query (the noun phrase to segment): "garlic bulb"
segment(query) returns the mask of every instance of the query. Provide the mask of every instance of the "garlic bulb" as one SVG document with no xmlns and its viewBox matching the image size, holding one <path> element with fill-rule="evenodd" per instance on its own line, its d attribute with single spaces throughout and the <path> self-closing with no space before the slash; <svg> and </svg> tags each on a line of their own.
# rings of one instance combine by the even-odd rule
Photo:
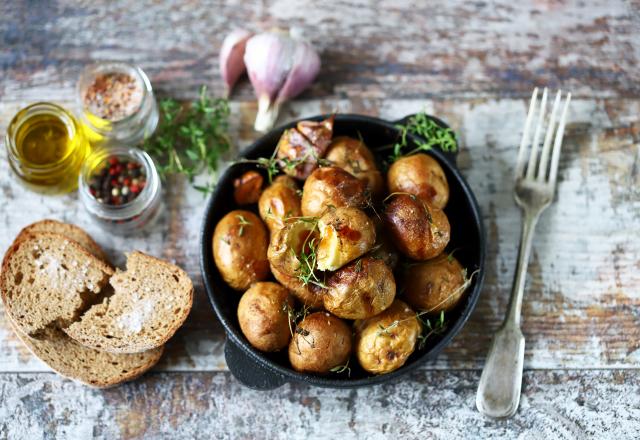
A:
<svg viewBox="0 0 640 440">
<path fill-rule="evenodd" d="M 254 36 L 247 42 L 244 59 L 248 74 L 258 100 L 258 113 L 256 117 L 254 128 L 258 131 L 266 131 L 273 127 L 282 103 L 296 96 L 309 86 L 320 70 L 320 59 L 317 53 L 310 44 L 304 41 L 295 39 L 286 34 L 275 32 L 269 32 Z"/>
<path fill-rule="evenodd" d="M 245 71 L 244 56 L 246 43 L 253 34 L 243 29 L 238 29 L 233 31 L 224 39 L 219 56 L 219 62 L 221 75 L 227 87 L 227 95 L 231 93 L 232 88 L 238 79 Z"/>
</svg>

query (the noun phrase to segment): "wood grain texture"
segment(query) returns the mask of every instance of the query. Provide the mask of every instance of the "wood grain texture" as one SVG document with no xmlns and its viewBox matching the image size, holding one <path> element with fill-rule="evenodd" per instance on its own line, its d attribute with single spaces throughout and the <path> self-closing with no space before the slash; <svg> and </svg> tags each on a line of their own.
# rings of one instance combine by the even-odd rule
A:
<svg viewBox="0 0 640 440">
<path fill-rule="evenodd" d="M 640 434 L 640 374 L 636 371 L 536 371 L 525 372 L 520 410 L 512 419 L 501 421 L 486 419 L 475 410 L 475 392 L 480 372 L 464 371 L 433 371 L 414 374 L 400 383 L 353 390 L 328 390 L 299 385 L 286 385 L 269 393 L 246 390 L 226 373 L 150 374 L 133 383 L 105 391 L 92 390 L 50 374 L 0 375 L 0 438 L 57 439 L 169 438 L 176 439 L 210 438 L 225 439 L 386 439 L 471 439 L 490 438 L 513 439 L 637 439 Z"/>
<path fill-rule="evenodd" d="M 92 60 L 111 59 L 134 61 L 150 73 L 157 88 L 180 97 L 194 96 L 200 84 L 210 84 L 218 94 L 223 91 L 217 65 L 217 55 L 223 37 L 231 27 L 247 27 L 255 31 L 275 26 L 298 27 L 321 50 L 323 63 L 320 78 L 304 96 L 357 99 L 364 97 L 391 98 L 493 96 L 527 96 L 534 85 L 562 86 L 583 97 L 639 97 L 640 84 L 637 7 L 622 0 L 594 0 L 536 1 L 517 3 L 505 0 L 487 2 L 479 1 L 351 0 L 327 3 L 309 0 L 225 1 L 73 1 L 47 2 L 47 7 L 35 7 L 29 2 L 4 2 L 0 9 L 0 68 L 4 78 L 0 86 L 0 98 L 41 99 L 64 99 L 84 64 Z M 237 94 L 243 101 L 253 99 L 246 81 Z"/>
</svg>

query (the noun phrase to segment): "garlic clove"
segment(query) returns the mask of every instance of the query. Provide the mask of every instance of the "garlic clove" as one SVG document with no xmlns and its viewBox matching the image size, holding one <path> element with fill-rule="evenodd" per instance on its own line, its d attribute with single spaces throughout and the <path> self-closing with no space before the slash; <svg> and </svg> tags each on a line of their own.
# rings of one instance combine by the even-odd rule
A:
<svg viewBox="0 0 640 440">
<path fill-rule="evenodd" d="M 286 80 L 279 92 L 278 91 L 277 102 L 282 102 L 290 99 L 298 95 L 310 85 L 314 81 L 318 74 L 321 66 L 320 57 L 310 44 L 304 41 L 297 41 L 291 69 L 287 76 Z"/>
<path fill-rule="evenodd" d="M 219 59 L 219 63 L 221 75 L 227 87 L 227 95 L 230 94 L 233 87 L 239 78 L 245 72 L 244 56 L 246 44 L 253 34 L 247 30 L 237 29 L 231 32 L 224 40 L 220 52 Z"/>
</svg>

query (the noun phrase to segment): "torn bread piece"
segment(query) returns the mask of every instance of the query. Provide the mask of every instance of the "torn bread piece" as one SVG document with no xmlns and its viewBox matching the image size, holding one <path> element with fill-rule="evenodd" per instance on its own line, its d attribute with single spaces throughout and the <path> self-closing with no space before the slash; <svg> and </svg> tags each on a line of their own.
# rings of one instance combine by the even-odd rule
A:
<svg viewBox="0 0 640 440">
<path fill-rule="evenodd" d="M 127 271 L 118 271 L 110 280 L 114 293 L 99 304 L 93 306 L 75 322 L 63 330 L 71 337 L 85 346 L 114 353 L 135 353 L 161 346 L 173 335 L 186 319 L 191 309 L 193 298 L 193 285 L 186 272 L 174 265 L 136 251 L 127 255 Z"/>
<path fill-rule="evenodd" d="M 15 241 L 5 254 L 0 275 L 0 290 L 6 311 L 19 329 L 28 336 L 33 336 L 52 324 L 64 327 L 77 319 L 86 308 L 101 298 L 101 292 L 113 273 L 113 269 L 103 261 L 94 256 L 76 242 L 62 235 L 48 232 L 32 232 L 24 235 L 22 239 Z"/>
<path fill-rule="evenodd" d="M 38 232 L 46 232 L 57 233 L 75 241 L 96 257 L 108 263 L 109 261 L 107 256 L 99 245 L 94 241 L 92 237 L 81 228 L 77 226 L 50 219 L 45 219 L 31 224 L 22 229 L 14 242 L 21 240 L 28 234 L 32 234 Z"/>
<path fill-rule="evenodd" d="M 89 348 L 83 346 L 66 335 L 62 330 L 51 327 L 44 330 L 37 339 L 29 337 L 20 331 L 15 324 L 9 319 L 16 334 L 32 353 L 54 371 L 66 377 L 97 388 L 105 388 L 117 385 L 123 382 L 135 379 L 153 367 L 160 359 L 164 350 L 163 346 L 137 354 L 117 354 L 104 352 Z"/>
</svg>

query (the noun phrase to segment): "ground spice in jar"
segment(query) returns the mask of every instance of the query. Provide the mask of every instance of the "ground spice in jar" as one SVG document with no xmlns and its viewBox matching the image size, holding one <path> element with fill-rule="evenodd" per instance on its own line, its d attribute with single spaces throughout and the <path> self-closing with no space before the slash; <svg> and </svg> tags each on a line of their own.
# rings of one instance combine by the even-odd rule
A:
<svg viewBox="0 0 640 440">
<path fill-rule="evenodd" d="M 104 162 L 103 166 L 98 168 L 98 171 L 89 179 L 89 192 L 98 202 L 113 206 L 118 206 L 133 201 L 140 193 L 146 184 L 146 178 L 142 164 L 132 160 L 121 159 L 116 156 L 110 156 Z"/>
<path fill-rule="evenodd" d="M 142 84 L 129 74 L 116 72 L 104 73 L 96 75 L 92 82 L 87 88 L 84 94 L 83 99 L 84 108 L 94 115 L 102 119 L 113 121 L 117 121 L 125 118 L 131 115 L 137 111 L 141 104 L 144 92 Z"/>
</svg>

